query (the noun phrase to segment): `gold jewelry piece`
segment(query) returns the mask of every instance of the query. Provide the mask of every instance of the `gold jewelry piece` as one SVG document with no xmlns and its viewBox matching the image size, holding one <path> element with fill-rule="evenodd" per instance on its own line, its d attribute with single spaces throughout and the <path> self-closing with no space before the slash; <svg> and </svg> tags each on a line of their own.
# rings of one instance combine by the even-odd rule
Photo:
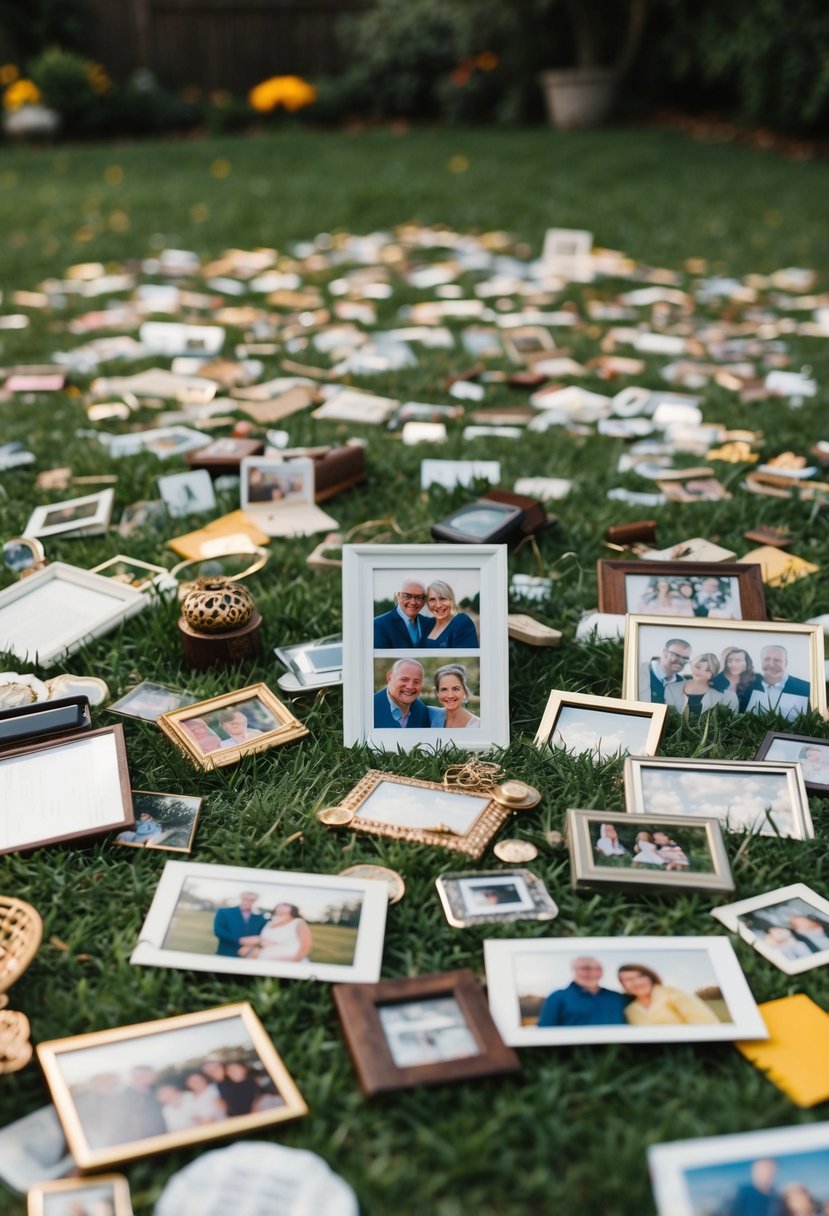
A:
<svg viewBox="0 0 829 1216">
<path fill-rule="evenodd" d="M 333 806 L 319 810 L 316 815 L 317 820 L 327 826 L 344 826 L 350 823 L 354 817 L 354 811 L 349 808 L 342 806 Z"/>
<path fill-rule="evenodd" d="M 517 780 L 509 780 L 492 788 L 491 795 L 494 800 L 514 810 L 523 810 L 530 809 L 538 805 L 541 800 L 542 795 L 536 788 Z"/>
<path fill-rule="evenodd" d="M 443 784 L 448 787 L 460 788 L 469 791 L 490 791 L 505 775 L 504 770 L 496 762 L 484 761 L 474 757 L 462 765 L 458 764 L 450 766 L 443 775 Z"/>
<path fill-rule="evenodd" d="M 255 607 L 253 598 L 246 588 L 229 579 L 222 577 L 198 578 L 195 584 L 182 602 L 182 616 L 192 628 L 209 633 L 217 633 L 240 628 L 250 619 Z"/>
<path fill-rule="evenodd" d="M 538 849 L 531 842 L 511 838 L 500 841 L 494 846 L 493 851 L 500 860 L 511 863 L 526 862 L 533 860 L 538 856 Z"/>
</svg>

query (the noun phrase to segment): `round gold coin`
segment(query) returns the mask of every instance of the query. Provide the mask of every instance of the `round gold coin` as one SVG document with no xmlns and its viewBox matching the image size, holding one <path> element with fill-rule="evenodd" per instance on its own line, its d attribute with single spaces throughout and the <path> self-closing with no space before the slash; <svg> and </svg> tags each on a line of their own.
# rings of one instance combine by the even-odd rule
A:
<svg viewBox="0 0 829 1216">
<path fill-rule="evenodd" d="M 538 805 L 542 796 L 539 790 L 521 781 L 515 780 L 508 780 L 494 787 L 491 793 L 492 798 L 497 802 L 514 810 L 530 809 Z"/>
<path fill-rule="evenodd" d="M 395 904 L 401 900 L 405 893 L 405 884 L 400 874 L 390 868 L 374 864 L 365 863 L 351 866 L 339 872 L 341 876 L 383 881 L 387 884 L 389 904 Z"/>
<path fill-rule="evenodd" d="M 493 851 L 500 860 L 512 863 L 531 861 L 538 856 L 538 849 L 531 842 L 511 838 L 500 841 L 494 846 Z"/>
<path fill-rule="evenodd" d="M 344 826 L 350 823 L 354 817 L 354 811 L 349 808 L 342 806 L 332 806 L 319 811 L 316 816 L 319 821 L 327 826 Z"/>
</svg>

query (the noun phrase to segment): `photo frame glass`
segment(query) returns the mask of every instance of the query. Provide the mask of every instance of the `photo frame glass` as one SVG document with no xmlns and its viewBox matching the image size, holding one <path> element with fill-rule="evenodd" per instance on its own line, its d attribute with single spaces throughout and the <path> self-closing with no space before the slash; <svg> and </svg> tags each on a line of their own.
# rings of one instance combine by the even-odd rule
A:
<svg viewBox="0 0 829 1216">
<path fill-rule="evenodd" d="M 162 714 L 194 704 L 198 699 L 190 694 L 180 693 L 164 685 L 151 681 L 142 681 L 109 706 L 108 712 L 155 722 Z"/>
<path fill-rule="evenodd" d="M 161 714 L 157 720 L 159 726 L 199 768 L 210 769 L 235 763 L 243 756 L 302 738 L 308 733 L 307 729 L 263 682 L 237 691 Z"/>
<path fill-rule="evenodd" d="M 690 761 L 628 757 L 624 772 L 626 810 L 639 815 L 687 815 L 718 818 L 726 830 L 747 832 L 758 835 L 810 839 L 815 834 L 799 764 L 728 761 Z"/>
<path fill-rule="evenodd" d="M 421 746 L 434 748 L 451 743 L 473 750 L 507 741 L 509 727 L 505 694 L 507 655 L 506 589 L 506 558 L 502 546 L 426 546 L 347 546 L 343 547 L 344 627 L 344 736 L 347 745 L 364 741 L 375 747 L 403 750 Z"/>
<path fill-rule="evenodd" d="M 653 755 L 657 752 L 667 712 L 665 706 L 554 691 L 550 695 L 535 740 L 537 747 L 560 748 L 574 755 L 588 754 L 598 763 L 623 754 Z"/>
<path fill-rule="evenodd" d="M 215 972 L 343 982 L 372 982 L 379 977 L 388 892 L 382 884 L 365 879 L 184 862 L 167 862 L 130 961 L 136 964 Z"/>
</svg>

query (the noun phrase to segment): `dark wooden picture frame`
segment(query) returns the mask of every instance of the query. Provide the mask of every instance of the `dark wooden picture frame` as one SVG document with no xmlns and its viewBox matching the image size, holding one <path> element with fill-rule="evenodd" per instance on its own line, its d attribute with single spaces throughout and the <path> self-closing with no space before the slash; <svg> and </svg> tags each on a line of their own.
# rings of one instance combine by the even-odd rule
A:
<svg viewBox="0 0 829 1216">
<path fill-rule="evenodd" d="M 614 560 L 600 559 L 597 564 L 599 612 L 619 614 L 634 612 L 653 614 L 652 610 L 627 604 L 626 579 L 629 575 L 670 578 L 680 582 L 707 577 L 736 578 L 738 582 L 741 617 L 731 619 L 754 620 L 767 620 L 767 614 L 761 565 L 736 563 L 688 562 L 684 561 L 670 562 L 642 560 Z M 706 619 L 706 615 L 694 613 L 690 619 Z"/>
<path fill-rule="evenodd" d="M 111 735 L 114 753 L 120 802 L 118 807 L 113 806 L 112 816 L 106 821 L 75 830 L 63 830 L 55 834 L 9 844 L 0 837 L 0 854 L 29 850 L 38 847 L 107 834 L 132 827 L 134 823 L 131 789 L 123 727 L 119 723 L 93 730 L 84 730 L 5 750 L 0 755 L 0 788 L 2 788 L 2 768 L 8 761 L 31 757 L 34 770 L 40 768 L 39 762 L 45 752 L 69 748 L 76 744 L 88 745 L 94 740 Z M 67 803 L 66 818 L 62 826 L 68 826 L 72 809 Z M 85 803 L 86 791 L 81 791 L 75 801 Z M 69 791 L 61 787 L 61 797 L 69 797 Z"/>
<path fill-rule="evenodd" d="M 799 750 L 808 746 L 824 748 L 829 754 L 829 739 L 823 739 L 811 736 L 774 731 L 770 731 L 764 737 L 754 758 L 758 760 L 766 760 L 773 744 L 776 740 L 800 745 Z M 823 797 L 829 797 L 829 782 L 821 783 L 809 779 L 807 766 L 801 765 L 803 773 L 805 787 L 808 793 Z M 771 761 L 777 761 L 779 757 L 771 757 Z"/>
<path fill-rule="evenodd" d="M 520 1063 L 515 1052 L 504 1043 L 491 1016 L 484 993 L 470 969 L 460 970 L 420 977 L 410 977 L 371 984 L 334 985 L 333 994 L 345 1039 L 363 1091 L 367 1096 L 423 1085 L 433 1085 L 520 1072 Z M 380 1007 L 427 1001 L 444 997 L 454 998 L 478 1050 L 477 1055 L 401 1067 L 395 1063 L 379 1013 Z"/>
</svg>

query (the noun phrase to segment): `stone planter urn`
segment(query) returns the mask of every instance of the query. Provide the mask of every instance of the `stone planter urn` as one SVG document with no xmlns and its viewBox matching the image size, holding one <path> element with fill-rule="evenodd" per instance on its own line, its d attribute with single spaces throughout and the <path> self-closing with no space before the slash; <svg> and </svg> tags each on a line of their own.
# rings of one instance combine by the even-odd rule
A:
<svg viewBox="0 0 829 1216">
<path fill-rule="evenodd" d="M 588 68 L 576 68 L 543 72 L 539 78 L 544 92 L 549 120 L 554 127 L 561 129 L 577 129 L 597 126 L 604 122 L 610 114 L 616 98 L 617 72 L 613 69 L 592 67 Z"/>
</svg>

